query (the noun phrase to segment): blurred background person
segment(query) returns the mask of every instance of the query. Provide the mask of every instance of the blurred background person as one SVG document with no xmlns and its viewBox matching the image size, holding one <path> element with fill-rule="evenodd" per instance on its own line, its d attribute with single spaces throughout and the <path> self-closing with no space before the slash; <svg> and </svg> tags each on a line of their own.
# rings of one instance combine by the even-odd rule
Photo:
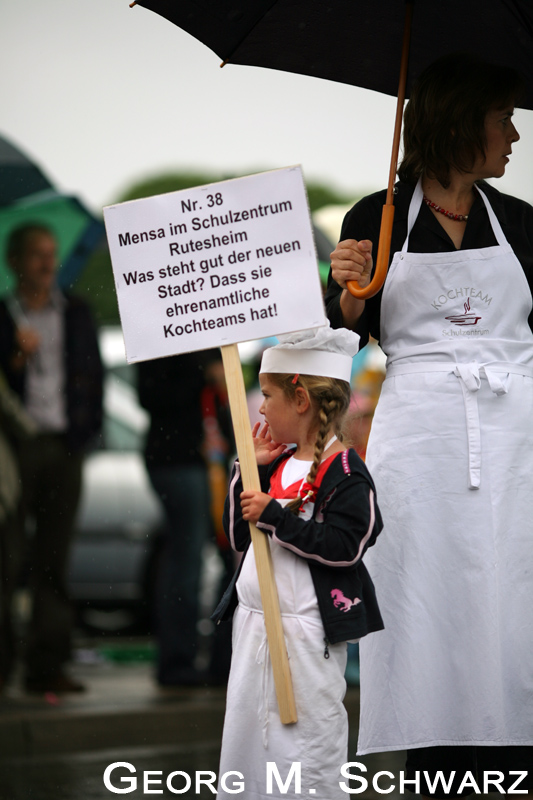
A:
<svg viewBox="0 0 533 800">
<path fill-rule="evenodd" d="M 6 257 L 17 281 L 14 293 L 0 301 L 0 365 L 10 386 L 22 399 L 26 411 L 36 424 L 38 432 L 33 439 L 20 445 L 18 451 L 22 488 L 22 512 L 24 521 L 31 517 L 34 527 L 30 549 L 30 583 L 32 610 L 24 656 L 26 664 L 25 688 L 35 692 L 64 692 L 81 691 L 85 688 L 64 671 L 71 654 L 71 636 L 74 618 L 66 587 L 66 572 L 81 488 L 81 475 L 84 450 L 100 431 L 102 416 L 102 369 L 95 327 L 88 307 L 81 299 L 61 291 L 56 282 L 58 262 L 56 241 L 51 229 L 37 224 L 29 224 L 14 230 L 8 238 Z"/>
<path fill-rule="evenodd" d="M 164 544 L 159 560 L 155 591 L 155 631 L 158 649 L 156 678 L 161 687 L 198 685 L 204 678 L 196 663 L 199 643 L 198 626 L 203 548 L 211 533 L 211 501 L 206 460 L 204 454 L 204 426 L 201 397 L 207 383 L 206 370 L 213 361 L 220 360 L 219 351 L 202 351 L 139 363 L 138 384 L 140 401 L 150 414 L 151 421 L 145 447 L 145 460 L 150 480 L 164 507 L 167 519 Z"/>
<path fill-rule="evenodd" d="M 207 464 L 211 506 L 212 537 L 216 544 L 222 567 L 215 598 L 216 606 L 232 579 L 236 564 L 235 558 L 223 529 L 222 518 L 228 483 L 230 468 L 236 450 L 227 388 L 222 360 L 214 360 L 209 363 L 206 372 L 206 384 L 201 394 L 201 402 L 204 430 L 203 451 Z M 207 680 L 213 684 L 223 684 L 227 682 L 230 668 L 232 647 L 231 641 L 232 625 L 215 625 L 211 638 Z"/>
</svg>

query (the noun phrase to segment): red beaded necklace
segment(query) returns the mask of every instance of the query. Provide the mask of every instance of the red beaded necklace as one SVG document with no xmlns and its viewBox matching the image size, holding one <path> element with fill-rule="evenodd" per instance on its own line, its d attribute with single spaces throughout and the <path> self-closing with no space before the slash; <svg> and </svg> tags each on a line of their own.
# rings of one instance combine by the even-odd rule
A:
<svg viewBox="0 0 533 800">
<path fill-rule="evenodd" d="M 450 219 L 457 221 L 468 221 L 468 214 L 465 215 L 461 214 L 454 214 L 451 212 L 444 209 L 435 203 L 430 200 L 424 194 L 423 198 L 424 202 L 431 208 L 438 212 L 443 214 Z"/>
</svg>

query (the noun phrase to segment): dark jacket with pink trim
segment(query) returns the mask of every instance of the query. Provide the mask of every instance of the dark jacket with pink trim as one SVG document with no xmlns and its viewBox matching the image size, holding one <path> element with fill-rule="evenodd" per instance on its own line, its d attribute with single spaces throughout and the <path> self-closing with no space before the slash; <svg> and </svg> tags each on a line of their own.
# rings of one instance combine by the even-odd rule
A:
<svg viewBox="0 0 533 800">
<path fill-rule="evenodd" d="M 308 520 L 297 517 L 274 500 L 267 505 L 256 526 L 269 535 L 280 545 L 308 561 L 324 628 L 326 644 L 356 639 L 384 627 L 371 578 L 362 561 L 363 554 L 375 541 L 382 528 L 381 516 L 375 500 L 375 487 L 366 466 L 353 449 L 338 454 L 326 471 L 316 497 L 312 518 Z M 247 551 L 251 542 L 248 522 L 243 521 L 239 497 L 243 489 L 238 461 L 234 466 L 224 513 L 224 528 L 233 548 L 238 551 Z M 220 621 L 231 617 L 237 604 L 236 583 L 240 572 L 239 568 L 213 616 L 214 621 Z M 259 467 L 262 491 L 268 492 L 271 476 L 282 461 L 292 455 L 289 450 L 267 467 Z"/>
</svg>

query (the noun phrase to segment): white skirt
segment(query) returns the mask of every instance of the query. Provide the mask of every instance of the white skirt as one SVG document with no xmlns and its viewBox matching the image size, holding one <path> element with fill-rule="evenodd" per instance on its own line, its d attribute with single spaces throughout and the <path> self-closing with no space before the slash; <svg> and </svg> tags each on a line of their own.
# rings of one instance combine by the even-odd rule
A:
<svg viewBox="0 0 533 800">
<path fill-rule="evenodd" d="M 533 745 L 533 379 L 511 374 L 508 394 L 498 397 L 491 392 L 486 380 L 482 380 L 477 399 L 481 429 L 481 477 L 479 489 L 469 489 L 465 408 L 461 388 L 455 376 L 435 373 L 386 379 L 370 437 L 367 462 L 377 486 L 377 495 L 385 526 L 376 546 L 364 558 L 375 585 L 386 628 L 361 641 L 361 718 L 358 754 L 435 745 Z"/>
</svg>

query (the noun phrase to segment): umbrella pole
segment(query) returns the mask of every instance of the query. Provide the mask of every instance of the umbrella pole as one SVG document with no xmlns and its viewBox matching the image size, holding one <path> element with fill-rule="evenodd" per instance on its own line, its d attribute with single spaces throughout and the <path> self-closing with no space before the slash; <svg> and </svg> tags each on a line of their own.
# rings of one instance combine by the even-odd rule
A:
<svg viewBox="0 0 533 800">
<path fill-rule="evenodd" d="M 284 635 L 282 626 L 278 595 L 273 570 L 271 554 L 267 536 L 256 528 L 255 524 L 249 523 L 261 597 L 268 643 L 281 722 L 287 724 L 297 722 L 297 714 Z M 221 346 L 223 361 L 232 419 L 244 490 L 261 491 L 259 476 L 252 437 L 241 364 L 237 344 Z"/>
<path fill-rule="evenodd" d="M 387 275 L 394 217 L 394 187 L 399 151 L 408 64 L 413 4 L 414 0 L 406 0 L 405 18 L 396 113 L 386 203 L 383 207 L 379 240 L 374 275 L 369 285 L 363 288 L 359 287 L 357 281 L 351 281 L 347 283 L 347 288 L 354 297 L 361 299 L 367 299 L 377 294 L 383 285 Z"/>
</svg>

